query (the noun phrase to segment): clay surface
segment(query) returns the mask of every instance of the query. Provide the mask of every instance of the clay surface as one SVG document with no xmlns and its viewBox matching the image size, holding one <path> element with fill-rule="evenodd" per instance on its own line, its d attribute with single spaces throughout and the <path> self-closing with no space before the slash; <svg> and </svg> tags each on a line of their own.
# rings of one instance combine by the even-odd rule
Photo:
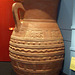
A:
<svg viewBox="0 0 75 75">
<path fill-rule="evenodd" d="M 62 65 L 64 58 L 64 47 L 63 38 L 62 36 L 59 28 L 56 21 L 57 15 L 57 10 L 59 2 L 59 0 L 24 0 L 24 2 L 20 3 L 16 2 L 18 3 L 13 4 L 13 5 L 12 9 L 15 22 L 15 28 L 11 36 L 9 48 L 9 55 L 11 59 L 11 62 L 13 66 L 15 72 L 19 75 L 59 75 L 59 73 L 62 67 Z M 17 10 L 19 9 L 20 21 L 19 19 Z"/>
</svg>

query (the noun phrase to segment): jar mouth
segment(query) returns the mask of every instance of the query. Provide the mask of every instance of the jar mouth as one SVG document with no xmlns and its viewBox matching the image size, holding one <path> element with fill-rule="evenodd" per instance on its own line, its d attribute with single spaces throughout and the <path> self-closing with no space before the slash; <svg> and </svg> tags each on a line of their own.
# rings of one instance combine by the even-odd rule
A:
<svg viewBox="0 0 75 75">
<path fill-rule="evenodd" d="M 48 19 L 20 19 L 20 21 L 26 21 L 37 22 L 56 22 L 56 20 Z"/>
</svg>

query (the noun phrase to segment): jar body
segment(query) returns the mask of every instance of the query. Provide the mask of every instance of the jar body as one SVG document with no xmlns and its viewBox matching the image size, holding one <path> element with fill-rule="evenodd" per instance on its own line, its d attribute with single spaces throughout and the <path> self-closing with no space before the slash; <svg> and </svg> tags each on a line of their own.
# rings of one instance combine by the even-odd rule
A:
<svg viewBox="0 0 75 75">
<path fill-rule="evenodd" d="M 64 58 L 64 45 L 62 36 L 60 31 L 58 27 L 56 22 L 55 21 L 39 22 L 27 20 L 25 22 L 25 20 L 21 22 L 21 24 L 20 31 L 18 32 L 13 31 L 10 42 L 10 49 L 9 47 L 10 53 L 10 57 L 12 61 L 11 61 L 15 71 L 17 72 L 15 73 L 22 75 L 20 74 L 27 75 L 36 75 L 34 74 L 39 75 L 58 75 L 62 67 L 62 63 Z"/>
<path fill-rule="evenodd" d="M 11 62 L 15 71 L 18 75 L 59 75 L 60 71 L 62 67 L 62 65 L 64 58 L 64 47 L 63 38 L 62 36 L 59 28 L 56 21 L 57 13 L 57 11 L 59 0 L 25 0 L 22 4 L 18 3 L 14 4 L 13 7 L 13 14 L 15 22 L 15 28 L 11 36 L 9 48 L 9 55 L 11 59 Z M 18 8 L 20 8 L 20 7 L 26 12 L 19 12 L 20 16 L 20 20 L 19 20 L 17 12 Z M 33 3 L 34 1 L 34 5 Z M 23 3 L 23 7 L 22 5 Z"/>
</svg>

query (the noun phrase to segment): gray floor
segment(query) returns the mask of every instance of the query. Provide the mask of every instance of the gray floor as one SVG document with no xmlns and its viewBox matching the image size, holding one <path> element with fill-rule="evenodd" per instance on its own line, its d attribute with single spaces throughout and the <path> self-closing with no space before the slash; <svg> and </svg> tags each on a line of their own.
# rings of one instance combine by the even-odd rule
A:
<svg viewBox="0 0 75 75">
<path fill-rule="evenodd" d="M 0 62 L 0 75 L 16 75 L 16 74 L 13 70 L 12 66 L 10 62 Z M 62 74 L 59 75 L 66 75 L 64 74 L 60 73 Z"/>
<path fill-rule="evenodd" d="M 17 74 L 13 71 L 12 66 L 10 63 L 11 62 L 0 62 L 0 75 L 15 75 Z"/>
</svg>

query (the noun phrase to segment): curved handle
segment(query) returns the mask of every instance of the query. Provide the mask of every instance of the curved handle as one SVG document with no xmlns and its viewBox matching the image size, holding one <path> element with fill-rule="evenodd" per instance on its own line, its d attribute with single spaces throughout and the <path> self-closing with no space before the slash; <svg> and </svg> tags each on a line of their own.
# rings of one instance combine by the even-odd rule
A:
<svg viewBox="0 0 75 75">
<path fill-rule="evenodd" d="M 22 4 L 20 3 L 14 3 L 12 6 L 13 17 L 14 17 L 15 22 L 16 26 L 15 24 L 16 27 L 16 31 L 20 30 L 19 29 L 21 24 L 20 23 L 19 17 L 18 14 L 18 9 L 20 8 L 25 11 L 25 10 Z"/>
</svg>

